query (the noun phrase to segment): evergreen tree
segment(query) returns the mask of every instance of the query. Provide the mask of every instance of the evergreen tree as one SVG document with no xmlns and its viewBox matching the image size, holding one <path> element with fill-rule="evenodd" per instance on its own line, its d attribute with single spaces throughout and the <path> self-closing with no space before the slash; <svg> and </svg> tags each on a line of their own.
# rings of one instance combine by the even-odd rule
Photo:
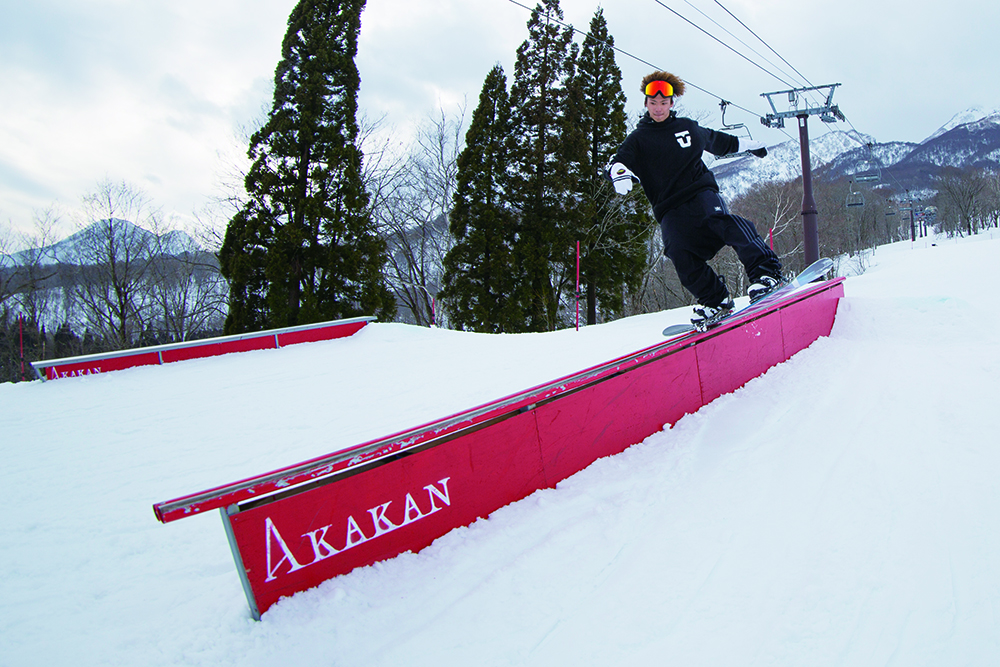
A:
<svg viewBox="0 0 1000 667">
<path fill-rule="evenodd" d="M 245 181 L 248 199 L 229 224 L 219 257 L 223 274 L 230 282 L 230 309 L 225 331 L 233 333 L 362 315 L 391 316 L 396 306 L 381 274 L 387 250 L 370 217 L 362 177 L 362 155 L 357 145 L 357 96 L 360 80 L 355 63 L 360 17 L 366 0 L 300 0 L 290 15 L 275 78 L 273 105 L 266 124 L 251 138 L 248 155 L 253 162 Z"/>
<path fill-rule="evenodd" d="M 560 302 L 566 289 L 571 287 L 575 268 L 572 258 L 573 236 L 580 214 L 573 193 L 575 187 L 567 165 L 579 150 L 578 135 L 571 129 L 579 119 L 572 113 L 576 107 L 568 98 L 567 84 L 572 79 L 577 47 L 572 41 L 572 27 L 561 28 L 563 15 L 557 0 L 543 0 L 533 10 L 528 23 L 529 37 L 518 49 L 511 95 L 513 149 L 511 155 L 512 201 L 519 215 L 515 250 L 518 269 L 525 273 L 516 293 L 525 314 L 526 326 L 531 331 L 553 330 L 558 326 Z"/>
<path fill-rule="evenodd" d="M 645 269 L 647 239 L 654 229 L 643 194 L 637 189 L 627 198 L 618 197 L 602 173 L 626 136 L 625 95 L 621 87 L 622 74 L 614 58 L 614 38 L 609 35 L 602 9 L 597 9 L 583 43 L 569 98 L 581 120 L 575 125 L 583 134 L 584 152 L 572 167 L 584 215 L 578 237 L 581 241 L 581 282 L 585 291 L 587 324 L 596 324 L 599 304 L 603 314 L 609 318 L 621 313 L 625 289 L 638 289 Z"/>
<path fill-rule="evenodd" d="M 454 326 L 460 329 L 494 333 L 522 331 L 524 327 L 523 317 L 513 296 L 517 269 L 514 259 L 514 216 L 509 206 L 508 149 L 510 135 L 507 79 L 499 63 L 491 70 L 485 81 L 465 139 L 466 145 L 458 158 L 458 181 L 450 219 L 450 231 L 457 241 L 444 258 L 444 287 L 439 294 Z"/>
</svg>

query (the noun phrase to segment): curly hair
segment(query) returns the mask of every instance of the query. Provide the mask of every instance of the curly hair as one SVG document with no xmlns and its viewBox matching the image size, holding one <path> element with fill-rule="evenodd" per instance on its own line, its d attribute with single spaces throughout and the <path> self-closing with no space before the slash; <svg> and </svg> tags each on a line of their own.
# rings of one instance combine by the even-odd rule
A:
<svg viewBox="0 0 1000 667">
<path fill-rule="evenodd" d="M 678 97 L 683 95 L 685 91 L 685 84 L 681 79 L 672 73 L 661 71 L 656 71 L 643 77 L 639 91 L 645 93 L 646 86 L 652 81 L 660 80 L 670 83 L 674 91 L 674 97 Z"/>
</svg>

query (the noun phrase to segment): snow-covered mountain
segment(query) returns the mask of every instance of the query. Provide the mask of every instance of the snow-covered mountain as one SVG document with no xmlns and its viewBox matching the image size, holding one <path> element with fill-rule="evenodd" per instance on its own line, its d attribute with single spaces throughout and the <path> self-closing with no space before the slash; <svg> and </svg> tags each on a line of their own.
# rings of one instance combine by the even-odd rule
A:
<svg viewBox="0 0 1000 667">
<path fill-rule="evenodd" d="M 920 143 L 925 144 L 959 126 L 971 124 L 992 116 L 996 116 L 1000 115 L 1000 109 L 989 111 L 985 111 L 980 107 L 972 107 L 957 114 L 940 128 Z"/>
<path fill-rule="evenodd" d="M 986 112 L 979 108 L 972 108 L 958 114 L 920 143 L 900 142 L 879 143 L 873 137 L 852 131 L 843 131 L 830 128 L 824 133 L 811 137 L 810 156 L 814 179 L 833 180 L 865 174 L 875 174 L 887 186 L 899 190 L 934 190 L 934 178 L 942 166 L 1000 169 L 1000 110 Z M 769 157 L 764 160 L 746 157 L 712 165 L 723 194 L 730 199 L 737 197 L 758 183 L 791 181 L 801 176 L 801 154 L 797 139 L 769 147 Z"/>
<path fill-rule="evenodd" d="M 194 239 L 184 231 L 176 230 L 159 235 L 144 229 L 126 220 L 113 219 L 95 222 L 62 240 L 39 249 L 24 250 L 11 255 L 12 265 L 34 263 L 34 257 L 41 265 L 87 263 L 88 256 L 92 255 L 94 247 L 112 236 L 123 246 L 127 244 L 134 250 L 139 250 L 155 255 L 173 256 L 204 251 Z"/>
<path fill-rule="evenodd" d="M 902 160 L 921 144 L 904 142 L 876 143 L 872 142 L 856 146 L 838 155 L 824 164 L 821 172 L 824 176 L 836 178 L 858 175 L 880 175 L 881 170 L 890 168 Z"/>
<path fill-rule="evenodd" d="M 956 126 L 923 142 L 912 151 L 896 166 L 897 176 L 901 180 L 928 180 L 941 167 L 971 167 L 997 170 L 1000 165 L 1000 112 L 994 112 L 986 116 Z"/>
<path fill-rule="evenodd" d="M 764 182 L 783 182 L 797 179 L 801 174 L 801 152 L 798 140 L 791 140 L 768 148 L 769 153 L 767 159 L 762 160 L 755 157 L 743 157 L 714 165 L 713 169 L 724 196 L 730 199 L 745 193 L 753 185 Z M 831 130 L 810 138 L 810 162 L 814 171 L 843 155 L 859 149 L 867 151 L 864 147 L 875 142 L 873 137 L 860 133 Z"/>
</svg>

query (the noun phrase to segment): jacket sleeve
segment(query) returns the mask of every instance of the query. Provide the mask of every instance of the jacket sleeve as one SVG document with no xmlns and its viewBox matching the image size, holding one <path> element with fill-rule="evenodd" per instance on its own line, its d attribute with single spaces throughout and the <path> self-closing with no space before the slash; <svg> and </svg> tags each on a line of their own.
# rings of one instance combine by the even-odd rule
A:
<svg viewBox="0 0 1000 667">
<path fill-rule="evenodd" d="M 705 140 L 705 150 L 715 156 L 720 157 L 738 152 L 739 143 L 739 139 L 732 135 L 706 128 L 700 128 L 704 132 Z"/>
<path fill-rule="evenodd" d="M 611 160 L 611 164 L 618 162 L 622 163 L 641 179 L 640 170 L 641 166 L 638 159 L 637 152 L 637 142 L 631 133 L 625 140 L 619 148 L 616 154 Z"/>
</svg>

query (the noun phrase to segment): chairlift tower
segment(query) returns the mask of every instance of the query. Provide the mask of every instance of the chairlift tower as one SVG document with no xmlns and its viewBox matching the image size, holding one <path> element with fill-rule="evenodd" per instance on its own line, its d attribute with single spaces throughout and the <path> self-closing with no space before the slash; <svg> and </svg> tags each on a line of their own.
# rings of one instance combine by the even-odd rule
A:
<svg viewBox="0 0 1000 667">
<path fill-rule="evenodd" d="M 905 200 L 899 210 L 903 212 L 908 212 L 909 216 L 911 243 L 915 242 L 917 235 L 917 228 L 915 214 L 915 203 L 920 201 L 911 194 L 909 189 L 906 189 Z M 920 236 L 924 236 L 923 232 Z"/>
<path fill-rule="evenodd" d="M 794 89 L 762 94 L 768 101 L 773 112 L 761 118 L 762 124 L 768 127 L 783 128 L 785 118 L 798 118 L 804 194 L 802 208 L 805 260 L 807 266 L 819 259 L 818 238 L 817 211 L 812 189 L 811 168 L 807 119 L 812 115 L 818 115 L 821 121 L 829 123 L 846 120 L 837 106 L 832 103 L 833 95 L 840 83 L 821 86 Z M 808 102 L 803 95 L 815 91 L 826 91 L 824 103 L 815 107 L 799 106 Z M 774 96 L 787 96 L 789 110 L 779 112 L 774 101 Z"/>
</svg>

